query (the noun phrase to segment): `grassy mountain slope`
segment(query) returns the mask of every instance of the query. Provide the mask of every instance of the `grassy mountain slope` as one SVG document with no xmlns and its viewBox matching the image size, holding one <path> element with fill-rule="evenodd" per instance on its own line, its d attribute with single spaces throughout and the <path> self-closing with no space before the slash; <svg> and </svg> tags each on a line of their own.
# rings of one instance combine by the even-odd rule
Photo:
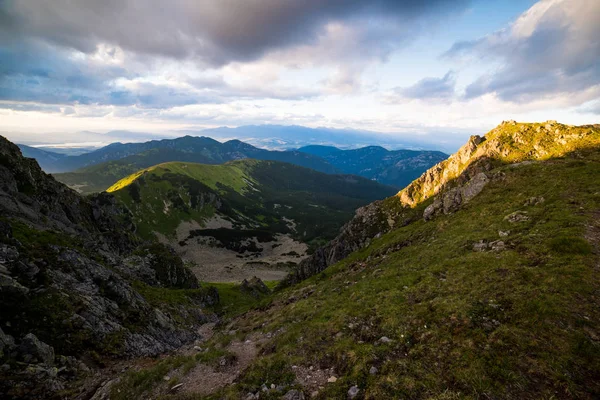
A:
<svg viewBox="0 0 600 400">
<path fill-rule="evenodd" d="M 273 151 L 260 149 L 237 140 L 231 140 L 224 143 L 205 137 L 198 137 L 186 136 L 181 138 L 150 141 L 143 143 L 131 143 L 127 144 L 115 143 L 93 152 L 78 156 L 67 156 L 60 159 L 50 172 L 56 172 L 55 177 L 60 181 L 79 190 L 84 193 L 90 193 L 104 190 L 118 180 L 140 169 L 161 163 L 173 161 L 219 164 L 234 160 L 248 158 L 286 162 L 328 173 L 338 173 L 337 169 L 319 157 L 296 151 Z"/>
<path fill-rule="evenodd" d="M 321 157 L 343 172 L 349 174 L 353 174 L 376 180 L 382 183 L 402 188 L 421 175 L 425 170 L 447 158 L 447 154 L 437 151 L 425 151 L 403 150 L 389 151 L 379 146 L 371 146 L 350 150 L 342 150 L 329 146 L 319 146 L 313 145 L 300 148 L 299 151 Z"/>
<path fill-rule="evenodd" d="M 102 192 L 119 180 L 144 168 L 150 167 L 154 165 L 171 161 L 196 162 L 211 164 L 218 163 L 213 159 L 201 153 L 194 153 L 186 152 L 170 149 L 151 149 L 137 154 L 131 155 L 119 160 L 111 161 L 82 168 L 74 172 L 68 172 L 53 175 L 59 180 L 67 185 L 84 193 L 89 193 Z M 219 163 L 227 160 L 219 159 Z"/>
<path fill-rule="evenodd" d="M 201 222 L 212 216 L 217 212 L 231 221 L 236 228 L 245 227 L 273 232 L 289 233 L 303 242 L 333 237 L 341 225 L 352 216 L 355 209 L 377 198 L 383 198 L 393 193 L 394 189 L 356 176 L 329 175 L 290 164 L 273 161 L 261 161 L 248 159 L 231 162 L 223 165 L 211 165 L 188 163 L 165 163 L 139 171 L 108 188 L 133 211 L 140 235 L 150 237 L 153 230 L 171 237 L 180 222 L 194 220 Z M 292 229 L 284 218 L 295 221 L 296 226 Z"/>
<path fill-rule="evenodd" d="M 260 398 L 279 398 L 292 388 L 318 399 L 347 398 L 350 389 L 364 399 L 401 398 L 429 398 L 433 399 L 480 398 L 532 399 L 536 398 L 591 399 L 600 397 L 600 213 L 600 129 L 595 126 L 573 127 L 556 124 L 505 124 L 489 133 L 484 140 L 472 140 L 442 168 L 435 168 L 414 183 L 414 191 L 379 202 L 377 208 L 391 210 L 387 217 L 397 221 L 346 258 L 297 285 L 277 292 L 271 301 L 237 319 L 227 329 L 235 329 L 240 342 L 248 338 L 261 343 L 258 355 L 232 386 L 223 387 L 207 398 L 236 399 L 260 392 Z M 484 170 L 489 180 L 475 197 L 426 221 L 422 217 L 426 209 L 434 203 L 433 192 L 441 196 L 468 182 Z M 122 393 L 138 390 L 132 378 L 117 388 Z M 227 342 L 227 332 L 221 333 L 208 346 Z M 409 205 L 401 203 L 407 199 L 415 200 Z M 367 214 L 357 216 L 366 222 Z M 176 395 L 167 398 L 190 398 Z"/>
</svg>

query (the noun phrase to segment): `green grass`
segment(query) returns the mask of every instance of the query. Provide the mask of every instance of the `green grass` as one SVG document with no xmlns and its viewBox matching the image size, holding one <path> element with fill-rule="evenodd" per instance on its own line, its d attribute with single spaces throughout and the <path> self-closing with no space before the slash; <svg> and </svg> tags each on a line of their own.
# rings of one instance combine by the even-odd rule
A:
<svg viewBox="0 0 600 400">
<path fill-rule="evenodd" d="M 340 379 L 334 384 L 328 384 L 317 398 L 344 398 L 349 386 L 358 385 L 366 398 L 592 398 L 599 395 L 600 345 L 591 338 L 599 332 L 598 277 L 594 271 L 595 259 L 585 235 L 593 210 L 600 210 L 600 155 L 596 151 L 584 161 L 565 158 L 513 169 L 500 168 L 506 176 L 489 184 L 484 191 L 463 209 L 452 215 L 442 216 L 430 222 L 419 221 L 389 233 L 343 261 L 297 286 L 275 295 L 269 310 L 242 319 L 237 326 L 249 332 L 258 328 L 271 332 L 283 328 L 285 332 L 274 340 L 275 353 L 260 357 L 237 385 L 221 393 L 230 399 L 259 387 L 252 385 L 254 374 L 262 376 L 275 367 L 282 370 L 297 364 L 334 367 Z M 474 252 L 472 246 L 480 240 L 499 240 L 499 230 L 511 232 L 505 239 L 507 249 L 500 252 Z M 518 210 L 528 211 L 531 220 L 511 225 L 502 217 Z M 532 196 L 543 196 L 547 201 L 537 206 L 524 206 L 525 201 Z M 388 254 L 386 250 L 396 243 L 411 243 Z M 392 343 L 382 344 L 377 340 L 383 336 L 391 337 Z M 381 371 L 375 376 L 368 373 L 372 365 Z M 286 306 L 292 296 L 298 300 Z"/>
<path fill-rule="evenodd" d="M 120 180 L 106 190 L 108 192 L 115 192 L 128 186 L 145 173 L 151 172 L 158 176 L 162 176 L 168 173 L 186 176 L 192 179 L 200 181 L 209 187 L 215 190 L 219 190 L 222 186 L 228 187 L 241 194 L 247 191 L 248 184 L 252 182 L 252 178 L 246 173 L 259 161 L 253 160 L 246 160 L 238 162 L 231 162 L 221 165 L 213 165 L 178 162 L 172 162 L 161 164 L 139 171 Z"/>
<path fill-rule="evenodd" d="M 254 297 L 248 293 L 241 290 L 240 285 L 236 283 L 205 283 L 204 285 L 208 287 L 215 287 L 218 291 L 220 300 L 220 304 L 214 310 L 225 317 L 233 317 L 238 316 L 252 309 L 268 303 L 270 297 L 269 295 L 258 298 Z M 269 281 L 264 283 L 271 289 L 276 286 L 278 282 L 274 281 Z"/>
<path fill-rule="evenodd" d="M 199 289 L 179 289 L 155 287 L 148 285 L 138 281 L 135 281 L 132 285 L 135 290 L 139 293 L 154 307 L 158 307 L 166 305 L 180 305 L 189 306 L 194 304 L 205 296 L 206 290 L 204 287 Z"/>
<path fill-rule="evenodd" d="M 172 238 L 178 225 L 184 221 L 196 221 L 201 224 L 217 212 L 231 221 L 236 229 L 259 228 L 269 233 L 288 233 L 298 240 L 313 245 L 335 237 L 340 227 L 353 216 L 355 209 L 372 201 L 394 194 L 397 190 L 363 178 L 324 174 L 294 165 L 270 161 L 261 161 L 245 159 L 220 165 L 211 165 L 177 162 L 165 163 L 139 171 L 121 180 L 108 189 L 133 212 L 139 235 L 150 240 L 156 232 Z M 295 221 L 295 229 L 290 228 L 284 219 Z"/>
</svg>

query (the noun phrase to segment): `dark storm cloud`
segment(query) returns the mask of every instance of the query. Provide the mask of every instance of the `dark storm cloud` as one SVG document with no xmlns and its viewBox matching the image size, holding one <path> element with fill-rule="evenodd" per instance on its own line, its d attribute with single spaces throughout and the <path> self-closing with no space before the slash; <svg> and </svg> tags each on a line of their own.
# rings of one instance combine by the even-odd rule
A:
<svg viewBox="0 0 600 400">
<path fill-rule="evenodd" d="M 359 25 L 374 18 L 400 24 L 423 17 L 434 16 L 466 8 L 469 0 L 303 0 L 175 0 L 167 2 L 160 0 L 83 0 L 76 2 L 68 0 L 55 0 L 51 2 L 41 2 L 37 0 L 6 0 L 0 3 L 0 40 L 9 41 L 17 38 L 30 37 L 49 41 L 59 46 L 70 47 L 88 53 L 94 51 L 99 42 L 109 43 L 133 52 L 179 58 L 194 57 L 210 65 L 221 65 L 233 61 L 245 61 L 258 58 L 271 50 L 315 42 L 328 22 L 345 22 Z"/>
<path fill-rule="evenodd" d="M 504 30 L 478 40 L 456 43 L 444 56 L 454 58 L 475 56 L 484 60 L 498 61 L 502 66 L 494 72 L 482 76 L 466 87 L 465 94 L 466 98 L 474 98 L 489 93 L 496 93 L 499 98 L 509 101 L 526 102 L 552 95 L 581 93 L 600 84 L 600 2 L 595 0 L 559 1 L 540 1 L 519 18 L 508 30 Z M 574 103 L 590 100 L 582 94 Z"/>
<path fill-rule="evenodd" d="M 127 72 L 118 67 L 104 66 L 100 68 L 94 68 L 80 61 L 72 59 L 64 50 L 38 43 L 18 42 L 11 46 L 0 48 L 0 100 L 41 102 L 42 103 L 79 103 L 86 104 L 92 102 L 106 90 L 106 83 L 118 77 L 128 77 Z"/>
<path fill-rule="evenodd" d="M 409 87 L 399 88 L 395 88 L 395 93 L 402 98 L 407 99 L 436 100 L 449 100 L 454 96 L 455 80 L 454 72 L 450 71 L 441 78 L 425 78 L 419 81 L 415 84 Z"/>
</svg>

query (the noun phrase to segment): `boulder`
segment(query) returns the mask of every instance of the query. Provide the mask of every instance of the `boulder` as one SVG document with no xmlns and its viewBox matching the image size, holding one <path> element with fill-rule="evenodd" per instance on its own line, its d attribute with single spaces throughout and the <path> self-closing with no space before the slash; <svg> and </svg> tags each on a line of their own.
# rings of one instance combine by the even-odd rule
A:
<svg viewBox="0 0 600 400">
<path fill-rule="evenodd" d="M 545 201 L 544 197 L 540 196 L 541 197 L 532 197 L 526 200 L 524 204 L 525 207 L 530 206 L 535 206 L 544 203 Z"/>
<path fill-rule="evenodd" d="M 15 344 L 14 340 L 11 336 L 4 333 L 0 327 L 0 359 L 1 359 L 13 349 Z"/>
<path fill-rule="evenodd" d="M 248 293 L 254 297 L 260 297 L 261 295 L 270 294 L 270 289 L 266 286 L 262 280 L 255 276 L 249 280 L 244 279 L 241 284 L 241 288 L 244 292 Z"/>
<path fill-rule="evenodd" d="M 0 221 L 0 239 L 10 239 L 13 237 L 12 233 L 12 229 L 11 225 L 7 222 L 3 221 Z"/>
<path fill-rule="evenodd" d="M 352 386 L 348 391 L 348 397 L 349 399 L 353 399 L 357 397 L 357 396 L 360 391 L 360 389 L 356 386 Z"/>
<path fill-rule="evenodd" d="M 21 357 L 27 364 L 40 363 L 51 367 L 54 363 L 55 355 L 52 347 L 41 341 L 33 334 L 29 333 L 24 337 L 19 346 L 18 350 Z"/>
</svg>

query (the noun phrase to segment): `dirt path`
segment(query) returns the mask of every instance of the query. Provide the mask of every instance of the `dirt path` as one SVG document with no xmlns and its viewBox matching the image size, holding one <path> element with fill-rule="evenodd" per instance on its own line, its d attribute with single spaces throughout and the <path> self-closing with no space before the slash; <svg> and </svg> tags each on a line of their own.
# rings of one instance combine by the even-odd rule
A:
<svg viewBox="0 0 600 400">
<path fill-rule="evenodd" d="M 192 393 L 200 395 L 206 395 L 211 394 L 222 388 L 232 384 L 239 376 L 251 363 L 255 359 L 258 354 L 260 339 L 253 340 L 249 339 L 243 342 L 236 341 L 229 344 L 225 349 L 235 355 L 235 360 L 231 364 L 222 361 L 216 368 L 205 364 L 199 364 L 180 380 L 183 384 L 181 393 Z"/>
</svg>

